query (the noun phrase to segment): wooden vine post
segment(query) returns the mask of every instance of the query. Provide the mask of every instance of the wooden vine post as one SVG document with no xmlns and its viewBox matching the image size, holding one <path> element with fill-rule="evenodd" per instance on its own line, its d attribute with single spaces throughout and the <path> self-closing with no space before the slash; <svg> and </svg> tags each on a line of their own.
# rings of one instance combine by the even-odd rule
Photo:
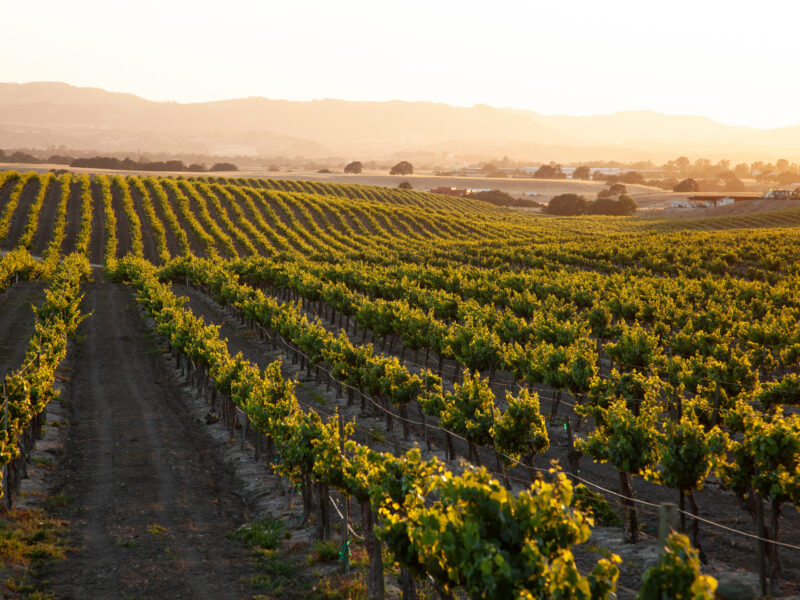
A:
<svg viewBox="0 0 800 600">
<path fill-rule="evenodd" d="M 350 575 L 350 563 L 349 559 L 350 553 L 349 528 L 349 499 L 343 495 L 343 512 L 342 535 L 342 541 L 341 558 L 344 574 Z M 344 456 L 344 428 L 343 417 L 340 412 L 338 415 L 338 422 L 340 447 L 340 451 Z"/>
</svg>

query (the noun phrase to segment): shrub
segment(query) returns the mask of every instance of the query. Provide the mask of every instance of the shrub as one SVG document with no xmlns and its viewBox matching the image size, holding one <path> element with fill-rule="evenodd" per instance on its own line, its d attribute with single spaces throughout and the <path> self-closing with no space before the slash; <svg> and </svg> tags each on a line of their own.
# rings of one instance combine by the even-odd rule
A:
<svg viewBox="0 0 800 600">
<path fill-rule="evenodd" d="M 552 198 L 544 210 L 545 213 L 555 215 L 566 215 L 571 216 L 584 214 L 589 206 L 589 203 L 584 196 L 572 193 L 567 193 L 556 196 Z"/>
<path fill-rule="evenodd" d="M 695 192 L 700 190 L 700 185 L 696 180 L 691 178 L 687 178 L 679 182 L 673 189 L 674 192 Z"/>
</svg>

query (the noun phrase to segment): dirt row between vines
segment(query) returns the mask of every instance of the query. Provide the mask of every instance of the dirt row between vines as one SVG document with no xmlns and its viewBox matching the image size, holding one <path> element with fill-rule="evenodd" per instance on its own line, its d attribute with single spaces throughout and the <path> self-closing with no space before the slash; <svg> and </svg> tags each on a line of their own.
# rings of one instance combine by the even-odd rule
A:
<svg viewBox="0 0 800 600">
<path fill-rule="evenodd" d="M 44 283 L 40 281 L 20 282 L 11 286 L 0 294 L 0 378 L 20 367 L 25 355 L 28 345 L 28 341 L 34 329 L 34 315 L 31 306 L 39 304 L 44 296 Z"/>
<path fill-rule="evenodd" d="M 159 357 L 148 351 L 151 347 L 142 319 L 132 306 L 130 294 L 121 286 L 100 281 L 86 285 L 83 311 L 92 313 L 79 330 L 84 339 L 74 347 L 71 359 L 72 371 L 66 394 L 71 408 L 71 429 L 60 474 L 64 482 L 59 491 L 71 498 L 72 542 L 76 551 L 57 567 L 50 578 L 56 598 L 83 598 L 158 597 L 169 598 L 243 598 L 241 576 L 246 574 L 248 561 L 237 541 L 225 540 L 225 534 L 241 524 L 244 514 L 243 502 L 235 493 L 232 473 L 214 455 L 197 420 L 185 418 L 180 389 L 165 374 Z"/>
</svg>

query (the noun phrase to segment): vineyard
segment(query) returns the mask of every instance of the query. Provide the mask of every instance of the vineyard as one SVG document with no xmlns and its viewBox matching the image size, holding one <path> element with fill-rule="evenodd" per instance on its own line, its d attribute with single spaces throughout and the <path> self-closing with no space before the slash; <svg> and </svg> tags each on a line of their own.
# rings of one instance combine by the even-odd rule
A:
<svg viewBox="0 0 800 600">
<path fill-rule="evenodd" d="M 301 502 L 301 528 L 337 548 L 340 576 L 357 580 L 363 597 L 522 598 L 713 598 L 719 582 L 738 579 L 775 598 L 800 592 L 800 211 L 682 220 L 603 217 L 560 218 L 522 213 L 467 199 L 368 186 L 265 179 L 16 173 L 0 171 L 0 282 L 0 330 L 4 331 L 4 431 L 0 431 L 3 492 L 9 507 L 18 491 L 48 403 L 56 395 L 55 372 L 73 346 L 77 355 L 71 401 L 79 424 L 108 415 L 114 395 L 176 395 L 159 390 L 173 370 L 207 409 L 207 423 L 219 425 L 263 471 L 276 475 Z M 630 546 L 653 544 L 666 503 L 675 503 L 675 529 L 649 565 L 635 565 L 596 542 L 601 532 Z M 135 302 L 140 320 L 158 351 L 130 342 L 124 305 Z M 126 419 L 145 423 L 149 440 L 167 435 L 138 399 L 124 406 Z M 116 443 L 75 453 L 104 464 L 118 452 Z M 35 305 L 33 318 L 10 312 L 16 298 Z M 112 572 L 118 546 L 94 551 Z M 96 394 L 79 386 L 83 372 L 94 386 L 122 385 Z M 191 593 L 211 597 L 212 576 Z M 173 439 L 169 451 L 193 461 L 186 451 Z M 104 383 L 112 364 L 126 377 Z M 194 518 L 213 521 L 216 513 L 198 510 Z M 163 399 L 176 421 L 182 408 Z M 100 484 L 95 491 L 110 502 L 112 494 Z M 32 323 L 12 333 L 10 321 Z M 194 552 L 212 552 L 208 538 Z M 193 546 L 191 535 L 174 543 Z M 130 435 L 122 428 L 109 439 Z"/>
</svg>

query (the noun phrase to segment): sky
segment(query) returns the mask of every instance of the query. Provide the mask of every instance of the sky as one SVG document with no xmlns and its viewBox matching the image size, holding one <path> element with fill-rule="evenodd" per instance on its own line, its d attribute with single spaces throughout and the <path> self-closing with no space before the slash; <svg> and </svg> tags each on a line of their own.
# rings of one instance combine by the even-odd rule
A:
<svg viewBox="0 0 800 600">
<path fill-rule="evenodd" d="M 767 128 L 800 124 L 797 29 L 800 18 L 800 3 L 793 0 L 752 2 L 607 0 L 485 2 L 438 0 L 393 2 L 350 0 L 337 1 L 143 0 L 134 3 L 103 0 L 0 0 L 0 21 L 5 24 L 0 41 L 0 82 L 56 81 L 133 93 L 148 99 L 193 102 L 255 96 L 277 99 L 422 100 L 467 107 L 476 104 L 527 109 L 546 114 L 602 114 L 625 110 L 648 109 L 664 113 L 705 115 L 727 124 Z"/>
</svg>

